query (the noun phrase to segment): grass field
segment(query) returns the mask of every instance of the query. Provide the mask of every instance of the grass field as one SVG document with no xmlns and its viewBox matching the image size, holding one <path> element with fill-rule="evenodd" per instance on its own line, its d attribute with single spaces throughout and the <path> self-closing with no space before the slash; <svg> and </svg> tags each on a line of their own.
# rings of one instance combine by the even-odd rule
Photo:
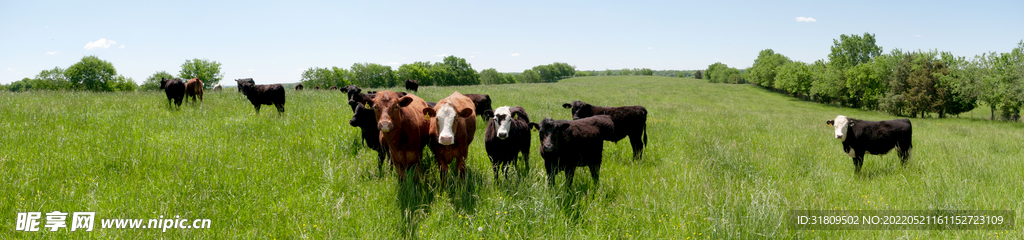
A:
<svg viewBox="0 0 1024 240">
<path fill-rule="evenodd" d="M 605 145 L 600 187 L 591 182 L 587 168 L 579 168 L 573 188 L 548 187 L 539 154 L 533 152 L 528 173 L 520 160 L 518 171 L 510 180 L 495 182 L 483 145 L 483 121 L 471 146 L 466 181 L 440 180 L 431 154 L 426 155 L 427 176 L 422 184 L 399 184 L 393 170 L 377 173 L 376 153 L 359 142 L 358 129 L 347 125 L 351 112 L 338 91 L 289 91 L 285 114 L 279 117 L 271 106 L 264 107 L 262 115 L 255 115 L 248 101 L 237 92 L 208 93 L 200 106 L 185 104 L 179 111 L 167 109 L 163 92 L 114 93 L 46 92 L 0 94 L 0 238 L 109 238 L 318 239 L 363 238 L 487 239 L 504 238 L 586 239 L 631 238 L 722 239 L 778 238 L 881 239 L 1023 239 L 1021 231 L 795 231 L 784 222 L 788 210 L 817 209 L 872 210 L 1013 210 L 1019 215 L 1024 207 L 1024 140 L 1024 124 L 971 119 L 913 119 L 914 146 L 912 159 L 903 167 L 895 154 L 866 157 L 862 173 L 854 174 L 854 166 L 824 121 L 841 114 L 870 121 L 895 118 L 881 113 L 835 107 L 802 101 L 748 85 L 708 84 L 701 80 L 660 77 L 584 77 L 549 84 L 449 87 L 421 87 L 418 95 L 431 102 L 454 92 L 490 94 L 495 106 L 523 106 L 535 123 L 546 117 L 565 119 L 571 116 L 560 104 L 576 99 L 603 106 L 642 105 L 648 109 L 649 144 L 642 160 L 632 160 L 628 139 Z M 97 212 L 94 232 L 14 231 L 17 212 Z M 212 219 L 211 229 L 99 229 L 99 218 L 163 218 Z M 539 147 L 535 131 L 533 147 Z M 564 174 L 555 179 L 561 185 Z"/>
</svg>

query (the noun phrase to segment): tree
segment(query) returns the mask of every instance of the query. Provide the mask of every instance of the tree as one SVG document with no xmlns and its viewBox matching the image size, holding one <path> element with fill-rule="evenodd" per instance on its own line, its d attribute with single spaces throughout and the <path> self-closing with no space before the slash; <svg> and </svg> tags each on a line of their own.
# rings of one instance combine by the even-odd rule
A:
<svg viewBox="0 0 1024 240">
<path fill-rule="evenodd" d="M 465 59 L 452 56 L 448 56 L 444 58 L 443 62 L 435 63 L 432 68 L 435 78 L 435 84 L 441 86 L 472 85 L 476 85 L 480 84 L 480 79 L 478 74 Z"/>
<path fill-rule="evenodd" d="M 703 71 L 701 70 L 697 70 L 694 74 L 694 78 L 697 79 L 702 79 L 703 75 Z"/>
<path fill-rule="evenodd" d="M 43 70 L 38 74 L 34 80 L 33 86 L 35 89 L 56 90 L 68 90 L 72 88 L 72 85 L 70 81 L 68 81 L 64 74 L 65 70 L 58 67 L 48 70 Z"/>
<path fill-rule="evenodd" d="M 848 97 L 845 81 L 845 74 L 832 65 L 821 60 L 817 60 L 812 66 L 812 84 L 810 90 L 810 96 L 814 101 L 822 103 L 833 103 L 846 104 Z"/>
<path fill-rule="evenodd" d="M 118 75 L 111 81 L 107 82 L 107 88 L 113 91 L 136 91 L 137 86 L 133 79 L 125 77 L 122 75 Z"/>
<path fill-rule="evenodd" d="M 495 68 L 490 68 L 484 70 L 480 72 L 480 79 L 482 84 L 508 84 L 515 83 L 515 79 L 512 75 L 497 72 Z"/>
<path fill-rule="evenodd" d="M 385 87 L 391 87 L 398 86 L 398 81 L 396 81 L 395 76 L 390 66 L 383 65 L 372 63 L 356 63 L 352 65 L 350 74 L 351 82 L 359 86 L 364 87 L 376 88 Z"/>
<path fill-rule="evenodd" d="M 646 68 L 642 68 L 637 71 L 638 73 L 638 75 L 651 76 L 655 75 L 654 74 L 654 72 L 652 69 Z"/>
<path fill-rule="evenodd" d="M 869 33 L 865 33 L 861 36 L 852 34 L 849 36 L 842 34 L 838 40 L 834 39 L 834 44 L 831 48 L 831 53 L 828 55 L 831 65 L 840 69 L 844 70 L 862 63 L 866 63 L 875 57 L 882 54 L 882 48 L 876 45 L 875 36 Z"/>
<path fill-rule="evenodd" d="M 221 63 L 214 61 L 210 61 L 206 59 L 200 59 L 195 59 L 187 60 L 181 65 L 181 69 L 179 73 L 179 78 L 186 79 L 199 78 L 204 84 L 204 88 L 209 88 L 218 83 L 224 77 L 220 67 Z"/>
<path fill-rule="evenodd" d="M 75 89 L 94 91 L 111 91 L 112 89 L 108 88 L 107 82 L 112 81 L 117 74 L 116 70 L 111 63 L 104 61 L 93 55 L 84 57 L 79 61 L 65 70 L 64 74 L 67 79 Z"/>
<path fill-rule="evenodd" d="M 799 61 L 795 62 L 790 62 L 776 68 L 777 71 L 774 82 L 774 88 L 794 95 L 800 97 L 809 95 L 812 81 L 812 71 L 810 65 Z"/>
<path fill-rule="evenodd" d="M 431 71 L 431 66 L 430 62 L 415 62 L 411 64 L 404 64 L 399 67 L 396 75 L 399 80 L 412 79 L 417 80 L 420 86 L 428 86 L 435 85 L 433 79 Z"/>
<path fill-rule="evenodd" d="M 330 68 L 310 68 L 304 71 L 301 75 L 300 81 L 305 85 L 310 87 L 319 86 L 322 88 L 327 88 L 334 86 L 342 87 L 351 84 L 347 78 L 348 74 L 348 70 L 336 67 L 332 67 Z"/>
<path fill-rule="evenodd" d="M 708 69 L 703 73 L 705 79 L 712 83 L 743 83 L 746 81 L 740 76 L 741 72 L 737 69 L 728 67 L 725 63 L 717 62 L 709 66 Z M 735 74 L 737 76 L 731 76 Z"/>
<path fill-rule="evenodd" d="M 758 57 L 754 62 L 747 72 L 748 77 L 747 78 L 750 82 L 767 88 L 771 88 L 775 87 L 774 81 L 776 78 L 777 68 L 788 63 L 792 62 L 789 58 L 781 54 L 776 53 L 771 49 L 765 49 L 760 52 Z"/>
<path fill-rule="evenodd" d="M 609 69 L 606 69 L 606 70 L 602 72 L 602 76 L 609 76 L 614 75 L 613 71 Z"/>
<path fill-rule="evenodd" d="M 143 84 L 138 87 L 139 90 L 145 90 L 149 91 L 154 90 L 159 90 L 160 88 L 159 84 L 162 79 L 171 79 L 176 78 L 170 74 L 165 71 L 159 71 L 146 78 Z"/>
</svg>

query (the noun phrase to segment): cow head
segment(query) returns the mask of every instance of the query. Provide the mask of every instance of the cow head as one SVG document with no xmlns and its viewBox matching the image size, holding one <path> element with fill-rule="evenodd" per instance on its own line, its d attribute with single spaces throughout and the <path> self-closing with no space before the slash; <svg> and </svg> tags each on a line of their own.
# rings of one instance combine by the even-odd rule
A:
<svg viewBox="0 0 1024 240">
<path fill-rule="evenodd" d="M 434 120 L 429 122 L 436 122 L 436 126 L 432 126 L 438 128 L 438 143 L 445 145 L 453 145 L 455 140 L 453 126 L 457 117 L 462 118 L 473 117 L 474 112 L 473 109 L 465 108 L 458 112 L 456 110 L 449 101 L 437 104 L 434 108 L 424 108 L 423 113 Z"/>
<path fill-rule="evenodd" d="M 492 120 L 495 123 L 497 130 L 496 136 L 500 139 L 504 139 L 508 137 L 511 126 L 511 122 L 513 117 L 511 113 L 510 108 L 506 106 L 502 106 L 493 111 L 493 115 Z"/>
<path fill-rule="evenodd" d="M 592 105 L 578 100 L 571 103 L 566 103 L 561 106 L 567 109 L 571 109 L 571 113 L 574 120 L 589 117 L 594 115 L 592 109 Z"/>
<path fill-rule="evenodd" d="M 353 116 L 350 121 L 350 125 L 354 127 L 367 128 L 376 128 L 376 123 L 374 111 L 372 108 L 367 108 L 361 103 L 356 103 L 354 107 L 354 112 Z"/>
<path fill-rule="evenodd" d="M 165 89 L 168 81 L 166 78 L 161 78 L 160 85 L 160 89 Z"/>
<path fill-rule="evenodd" d="M 550 118 L 545 118 L 540 124 L 530 123 L 530 126 L 539 130 L 539 136 L 541 144 L 541 153 L 548 153 L 556 151 L 560 144 L 561 135 L 570 125 L 568 120 L 553 120 Z"/>
<path fill-rule="evenodd" d="M 255 82 L 251 79 L 253 78 L 246 78 L 244 79 L 235 79 L 236 82 L 238 87 L 238 91 L 244 93 L 242 94 L 246 94 L 246 89 L 242 88 L 244 84 L 248 84 L 255 85 Z"/>
<path fill-rule="evenodd" d="M 399 126 L 393 123 L 396 122 L 400 122 L 401 118 L 403 117 L 400 112 L 402 107 L 406 107 L 415 100 L 409 96 L 405 96 L 400 98 L 394 92 L 386 91 L 380 91 L 375 97 L 372 104 L 377 122 L 377 126 L 379 130 L 385 133 L 395 130 Z"/>
<path fill-rule="evenodd" d="M 854 123 L 847 117 L 842 115 L 838 115 L 834 120 L 827 120 L 826 122 L 829 126 L 833 126 L 835 129 L 835 137 L 838 139 L 845 140 L 847 131 Z"/>
</svg>

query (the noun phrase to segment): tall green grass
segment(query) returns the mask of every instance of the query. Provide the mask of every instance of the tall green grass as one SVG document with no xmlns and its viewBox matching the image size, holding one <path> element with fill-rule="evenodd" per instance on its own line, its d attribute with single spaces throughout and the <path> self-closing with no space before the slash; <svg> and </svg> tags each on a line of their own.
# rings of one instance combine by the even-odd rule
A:
<svg viewBox="0 0 1024 240">
<path fill-rule="evenodd" d="M 52 92 L 0 93 L 0 238 L 255 238 L 259 239 L 416 238 L 436 239 L 497 238 L 671 238 L 683 239 L 762 238 L 992 238 L 1021 239 L 1020 231 L 794 231 L 785 224 L 785 212 L 796 209 L 896 210 L 963 209 L 1024 210 L 1022 166 L 1024 125 L 966 118 L 914 119 L 914 148 L 911 160 L 903 167 L 895 154 L 866 157 L 863 172 L 854 175 L 853 164 L 824 122 L 840 114 L 871 121 L 895 118 L 881 113 L 842 108 L 802 101 L 748 85 L 708 84 L 700 80 L 636 76 L 572 78 L 557 83 L 448 87 L 422 87 L 416 94 L 431 102 L 447 96 L 453 91 L 490 94 L 495 106 L 524 106 L 533 121 L 571 118 L 561 104 L 577 99 L 601 106 L 644 105 L 648 110 L 649 142 L 642 160 L 632 160 L 628 139 L 606 144 L 600 186 L 592 182 L 586 168 L 580 168 L 573 188 L 563 189 L 564 175 L 558 175 L 556 187 L 547 186 L 541 156 L 532 152 L 528 173 L 521 160 L 509 179 L 495 180 L 482 142 L 485 122 L 479 122 L 465 180 L 440 179 L 428 150 L 422 165 L 426 169 L 423 181 L 399 183 L 392 169 L 377 172 L 376 153 L 360 143 L 358 129 L 347 125 L 352 113 L 338 91 L 289 91 L 285 114 L 279 117 L 271 106 L 257 116 L 246 99 L 237 92 L 207 93 L 205 102 L 169 110 L 163 92 L 115 93 Z M 17 212 L 96 212 L 99 218 L 212 218 L 212 229 L 97 229 L 92 232 L 14 232 Z M 539 146 L 534 132 L 533 148 Z"/>
</svg>

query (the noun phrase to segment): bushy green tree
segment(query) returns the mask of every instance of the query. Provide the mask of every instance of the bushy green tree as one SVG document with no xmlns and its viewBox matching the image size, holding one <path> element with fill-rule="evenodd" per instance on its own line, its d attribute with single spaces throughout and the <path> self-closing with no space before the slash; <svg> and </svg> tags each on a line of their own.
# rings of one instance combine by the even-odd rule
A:
<svg viewBox="0 0 1024 240">
<path fill-rule="evenodd" d="M 118 75 L 111 81 L 107 82 L 107 88 L 113 91 L 134 91 L 137 89 L 137 85 L 132 78 L 125 77 L 122 75 Z"/>
<path fill-rule="evenodd" d="M 774 88 L 799 97 L 809 96 L 812 80 L 812 73 L 811 66 L 805 63 L 797 61 L 798 62 L 789 62 L 776 68 L 776 72 L 774 84 Z"/>
<path fill-rule="evenodd" d="M 361 87 L 379 88 L 384 87 L 393 87 L 398 86 L 398 82 L 395 78 L 394 74 L 390 66 L 383 65 L 372 63 L 354 63 L 349 74 L 351 82 Z"/>
<path fill-rule="evenodd" d="M 484 70 L 479 73 L 482 84 L 510 84 L 515 83 L 515 77 L 510 74 L 503 73 L 497 72 L 497 70 L 493 68 L 489 68 Z"/>
<path fill-rule="evenodd" d="M 54 67 L 56 68 L 41 71 L 40 73 L 35 76 L 33 87 L 39 90 L 68 90 L 72 88 L 72 85 L 70 81 L 68 81 L 64 74 L 64 69 L 58 67 Z"/>
<path fill-rule="evenodd" d="M 882 54 L 882 48 L 877 46 L 874 34 L 866 33 L 859 36 L 854 34 L 848 35 L 842 34 L 839 39 L 834 39 L 830 54 L 828 56 L 830 64 L 834 67 L 844 70 L 860 64 L 865 63 Z"/>
<path fill-rule="evenodd" d="M 72 65 L 64 71 L 64 75 L 71 84 L 74 89 L 94 91 L 113 91 L 108 86 L 107 82 L 113 81 L 117 74 L 116 70 L 111 63 L 100 59 L 95 56 L 84 56 L 79 62 Z"/>
<path fill-rule="evenodd" d="M 476 85 L 480 84 L 480 79 L 479 75 L 465 59 L 453 56 L 448 56 L 444 58 L 443 62 L 434 63 L 432 67 L 432 71 L 434 78 L 434 84 L 440 86 Z"/>
<path fill-rule="evenodd" d="M 747 80 L 762 87 L 771 88 L 775 87 L 774 81 L 776 78 L 777 68 L 786 64 L 792 62 L 789 58 L 781 54 L 775 52 L 771 49 L 766 49 L 761 51 L 751 67 L 747 71 Z"/>
<path fill-rule="evenodd" d="M 178 76 L 183 79 L 188 79 L 197 78 L 203 82 L 205 88 L 210 88 L 220 82 L 223 78 L 223 74 L 221 71 L 221 63 L 204 59 L 197 59 L 186 60 L 181 66 L 181 69 Z"/>
<path fill-rule="evenodd" d="M 708 69 L 704 71 L 704 78 L 713 83 L 745 83 L 745 80 L 741 77 L 741 73 L 738 69 L 729 67 L 725 64 L 720 62 L 716 62 L 716 63 L 709 65 Z"/>
<path fill-rule="evenodd" d="M 396 75 L 399 81 L 403 81 L 407 79 L 412 79 L 418 81 L 420 86 L 430 86 L 435 85 L 432 72 L 432 65 L 428 62 L 415 62 L 410 64 L 404 64 L 399 67 Z"/>
<path fill-rule="evenodd" d="M 304 86 L 312 87 L 317 86 L 324 88 L 328 88 L 332 86 L 343 87 L 351 84 L 347 78 L 348 76 L 348 70 L 343 68 L 333 67 L 329 68 L 310 68 L 302 72 L 300 80 Z"/>
</svg>

